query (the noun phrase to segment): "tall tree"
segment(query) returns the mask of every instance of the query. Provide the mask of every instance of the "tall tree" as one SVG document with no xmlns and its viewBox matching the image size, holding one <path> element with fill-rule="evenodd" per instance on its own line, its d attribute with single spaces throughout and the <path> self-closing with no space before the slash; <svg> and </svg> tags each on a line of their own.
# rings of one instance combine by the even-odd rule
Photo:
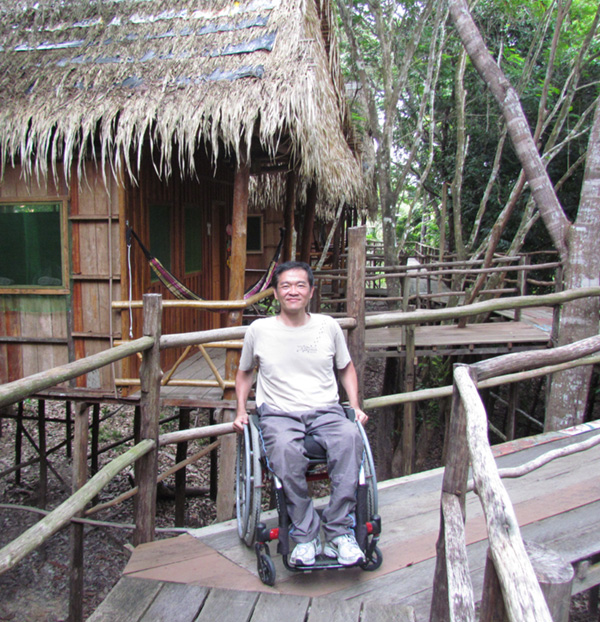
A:
<svg viewBox="0 0 600 622">
<path fill-rule="evenodd" d="M 509 134 L 528 182 L 534 200 L 555 247 L 559 252 L 565 268 L 564 284 L 569 289 L 599 284 L 600 272 L 600 140 L 600 97 L 596 102 L 594 119 L 590 134 L 580 201 L 575 220 L 571 222 L 559 200 L 522 107 L 518 94 L 489 52 L 464 0 L 448 0 L 452 19 L 473 64 L 497 101 L 505 118 Z M 571 371 L 555 374 L 551 384 L 545 426 L 547 431 L 582 422 L 587 400 L 591 368 L 579 368 Z M 600 308 L 597 298 L 565 304 L 561 312 L 558 339 L 560 345 L 597 334 Z"/>
</svg>

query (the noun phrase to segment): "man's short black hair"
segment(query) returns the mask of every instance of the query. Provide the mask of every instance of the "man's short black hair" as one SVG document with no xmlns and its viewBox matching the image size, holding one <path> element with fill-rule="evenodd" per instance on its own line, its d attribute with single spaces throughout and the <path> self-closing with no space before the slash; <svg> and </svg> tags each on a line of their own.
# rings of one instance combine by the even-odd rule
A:
<svg viewBox="0 0 600 622">
<path fill-rule="evenodd" d="M 272 283 L 273 288 L 277 288 L 279 277 L 284 272 L 294 269 L 303 269 L 307 274 L 309 285 L 311 289 L 314 287 L 314 276 L 311 267 L 306 262 L 296 261 L 287 261 L 277 266 L 273 272 Z"/>
</svg>

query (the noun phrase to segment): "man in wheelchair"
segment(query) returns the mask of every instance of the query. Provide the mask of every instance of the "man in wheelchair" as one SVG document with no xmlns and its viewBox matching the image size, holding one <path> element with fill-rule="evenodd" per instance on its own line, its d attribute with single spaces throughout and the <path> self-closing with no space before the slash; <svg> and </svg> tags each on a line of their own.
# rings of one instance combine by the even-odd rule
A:
<svg viewBox="0 0 600 622">
<path fill-rule="evenodd" d="M 335 369 L 359 421 L 366 424 L 368 416 L 359 408 L 357 376 L 340 325 L 329 316 L 309 313 L 307 308 L 314 291 L 314 277 L 308 264 L 301 262 L 286 262 L 276 268 L 273 277 L 276 298 L 280 305 L 280 313 L 276 316 L 260 319 L 251 324 L 245 336 L 236 383 L 237 413 L 233 426 L 239 434 L 248 423 L 246 404 L 253 382 L 254 369 L 257 368 L 256 401 L 260 431 L 269 467 L 282 482 L 292 526 L 290 537 L 296 543 L 289 560 L 292 565 L 312 566 L 322 552 L 342 565 L 352 565 L 366 560 L 354 533 L 354 515 L 359 472 L 363 454 L 363 441 L 356 425 L 347 418 L 340 404 Z M 326 451 L 331 487 L 330 501 L 322 514 L 322 524 L 309 495 L 305 476 L 308 462 L 304 449 L 304 437 L 310 434 Z M 322 546 L 320 535 L 322 526 L 325 541 Z"/>
</svg>

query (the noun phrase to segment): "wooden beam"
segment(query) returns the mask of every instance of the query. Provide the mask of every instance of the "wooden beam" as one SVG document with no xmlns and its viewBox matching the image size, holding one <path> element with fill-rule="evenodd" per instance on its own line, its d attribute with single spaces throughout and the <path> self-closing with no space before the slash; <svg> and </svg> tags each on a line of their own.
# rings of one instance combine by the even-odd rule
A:
<svg viewBox="0 0 600 622">
<path fill-rule="evenodd" d="M 317 195 L 317 188 L 314 182 L 310 184 L 307 193 L 307 198 L 304 213 L 303 226 L 301 240 L 300 260 L 310 264 L 310 254 L 312 246 L 313 234 L 313 229 L 316 209 Z"/>
<path fill-rule="evenodd" d="M 297 174 L 292 169 L 287 176 L 286 201 L 284 215 L 285 236 L 283 254 L 283 260 L 286 261 L 294 259 L 293 254 L 295 226 L 295 211 L 297 196 Z"/>
<path fill-rule="evenodd" d="M 245 282 L 247 230 L 247 223 L 250 167 L 246 162 L 242 162 L 235 174 L 233 197 L 232 242 L 231 269 L 229 298 L 233 300 L 243 298 Z M 233 517 L 235 504 L 235 474 L 236 438 L 230 436 L 223 439 L 220 452 L 219 479 L 219 486 L 217 498 L 217 521 L 224 521 Z M 225 364 L 225 382 L 234 380 L 239 363 L 240 351 L 236 349 L 227 349 Z M 235 310 L 228 314 L 227 327 L 241 326 L 243 315 L 241 311 Z M 223 422 L 233 421 L 235 412 L 229 409 L 223 409 L 224 417 Z M 223 398 L 227 400 L 235 397 L 234 389 L 225 388 Z"/>
<path fill-rule="evenodd" d="M 349 230 L 349 248 L 347 294 L 347 314 L 356 320 L 356 327 L 348 333 L 348 343 L 351 356 L 358 376 L 359 398 L 362 404 L 363 394 L 363 382 L 366 359 L 365 352 L 365 280 L 366 258 L 366 227 L 357 227 Z"/>
</svg>

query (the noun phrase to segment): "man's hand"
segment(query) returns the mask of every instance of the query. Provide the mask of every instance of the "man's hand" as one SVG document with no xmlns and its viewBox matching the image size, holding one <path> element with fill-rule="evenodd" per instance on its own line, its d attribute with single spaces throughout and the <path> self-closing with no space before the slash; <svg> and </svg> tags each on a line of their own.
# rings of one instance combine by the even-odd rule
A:
<svg viewBox="0 0 600 622">
<path fill-rule="evenodd" d="M 355 419 L 360 422 L 363 426 L 367 423 L 369 417 L 368 416 L 364 411 L 358 408 L 354 408 L 355 414 Z"/>
<path fill-rule="evenodd" d="M 244 427 L 246 425 L 248 425 L 249 421 L 248 413 L 246 411 L 242 411 L 237 413 L 236 417 L 233 422 L 234 430 L 238 433 L 243 433 Z"/>
</svg>

